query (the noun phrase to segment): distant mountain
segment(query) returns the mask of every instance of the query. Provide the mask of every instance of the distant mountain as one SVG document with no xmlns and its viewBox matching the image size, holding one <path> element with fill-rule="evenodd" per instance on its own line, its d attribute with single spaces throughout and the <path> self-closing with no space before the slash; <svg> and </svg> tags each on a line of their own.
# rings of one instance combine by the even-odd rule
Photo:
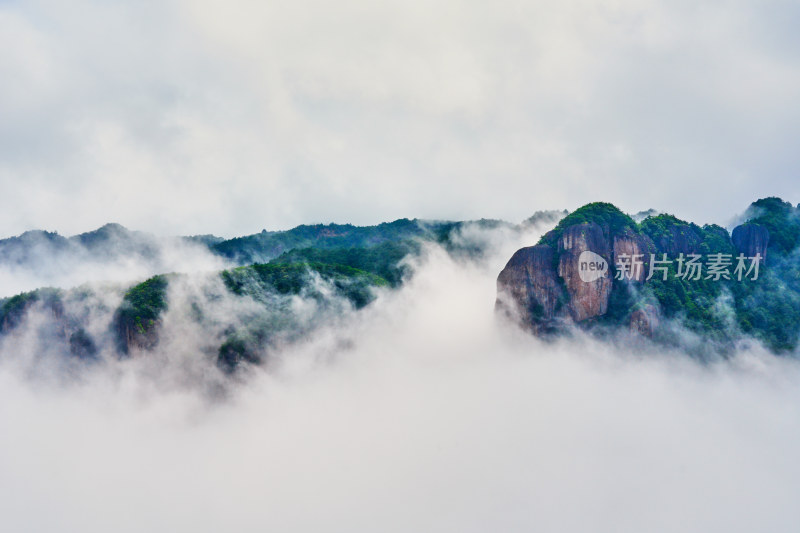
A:
<svg viewBox="0 0 800 533">
<path fill-rule="evenodd" d="M 335 250 L 354 248 L 369 248 L 383 244 L 419 239 L 440 242 L 446 241 L 452 232 L 468 224 L 476 224 L 482 227 L 495 227 L 503 225 L 513 228 L 524 228 L 532 225 L 554 223 L 566 215 L 566 211 L 541 211 L 517 225 L 497 220 L 459 221 L 438 221 L 401 219 L 372 226 L 356 226 L 349 224 L 329 224 L 301 225 L 286 231 L 264 231 L 255 234 L 227 239 L 212 235 L 203 235 L 180 237 L 157 237 L 148 233 L 130 230 L 118 224 L 109 223 L 96 230 L 69 237 L 62 236 L 57 233 L 38 230 L 30 231 L 14 237 L 0 239 L 0 265 L 34 266 L 42 261 L 89 260 L 107 262 L 123 257 L 156 261 L 162 255 L 164 244 L 177 243 L 200 245 L 237 265 L 269 262 L 287 251 L 309 248 L 320 250 Z"/>
<path fill-rule="evenodd" d="M 121 281 L 150 276 L 173 271 L 219 269 L 225 262 L 208 254 L 208 247 L 223 240 L 212 236 L 192 237 L 160 237 L 147 233 L 129 230 L 118 224 L 108 224 L 96 230 L 69 237 L 46 231 L 30 231 L 18 236 L 0 240 L 0 296 L 44 286 L 68 287 L 91 281 Z"/>
<path fill-rule="evenodd" d="M 0 264 L 28 265 L 44 260 L 57 261 L 67 259 L 86 259 L 90 257 L 112 259 L 123 255 L 152 258 L 158 254 L 160 248 L 155 237 L 145 233 L 131 231 L 118 224 L 107 224 L 96 230 L 67 238 L 55 233 L 44 231 L 28 231 L 19 236 L 0 240 Z"/>
<path fill-rule="evenodd" d="M 420 237 L 430 237 L 425 227 L 416 220 L 401 219 L 396 221 L 372 226 L 361 227 L 348 224 L 302 225 L 286 231 L 269 232 L 265 230 L 257 234 L 230 239 L 211 245 L 210 249 L 215 253 L 227 258 L 238 264 L 249 264 L 269 261 L 289 250 L 304 248 L 329 249 L 337 249 L 357 247 L 369 247 L 385 243 Z"/>
</svg>

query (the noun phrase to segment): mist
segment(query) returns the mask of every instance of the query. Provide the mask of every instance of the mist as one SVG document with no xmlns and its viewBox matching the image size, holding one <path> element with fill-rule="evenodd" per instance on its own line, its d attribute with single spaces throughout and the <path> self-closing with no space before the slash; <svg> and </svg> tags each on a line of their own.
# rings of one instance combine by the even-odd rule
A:
<svg viewBox="0 0 800 533">
<path fill-rule="evenodd" d="M 727 359 L 702 364 L 680 352 L 645 346 L 606 343 L 578 334 L 552 343 L 537 339 L 494 317 L 496 274 L 515 248 L 535 241 L 536 234 L 471 228 L 460 237 L 494 242 L 483 261 L 464 261 L 431 246 L 411 265 L 415 273 L 400 290 L 378 292 L 376 301 L 361 311 L 338 306 L 309 336 L 278 346 L 265 366 L 252 366 L 232 376 L 224 376 L 203 353 L 203 328 L 191 329 L 186 303 L 214 284 L 201 276 L 189 277 L 170 289 L 170 310 L 164 324 L 169 338 L 154 352 L 120 360 L 108 358 L 72 369 L 67 380 L 43 369 L 57 357 L 43 355 L 22 336 L 0 345 L 0 518 L 3 531 L 390 531 L 600 531 L 795 531 L 799 519 L 800 464 L 795 457 L 800 435 L 800 368 L 794 358 L 778 358 L 753 345 Z M 215 311 L 223 317 L 242 311 L 224 300 Z M 300 295 L 293 304 L 299 312 L 311 304 Z M 23 357 L 39 358 L 38 366 L 16 364 Z"/>
<path fill-rule="evenodd" d="M 105 228 L 111 227 L 100 244 L 93 248 L 74 241 L 82 236 L 74 236 L 55 245 L 37 231 L 7 240 L 5 246 L 0 252 L 0 298 L 43 287 L 53 287 L 67 289 L 89 282 L 129 282 L 163 273 L 176 272 L 203 272 L 219 270 L 231 265 L 226 260 L 213 254 L 201 243 L 175 237 L 160 236 L 114 228 L 111 224 L 94 233 L 99 233 Z M 24 244 L 15 247 L 15 240 Z"/>
</svg>

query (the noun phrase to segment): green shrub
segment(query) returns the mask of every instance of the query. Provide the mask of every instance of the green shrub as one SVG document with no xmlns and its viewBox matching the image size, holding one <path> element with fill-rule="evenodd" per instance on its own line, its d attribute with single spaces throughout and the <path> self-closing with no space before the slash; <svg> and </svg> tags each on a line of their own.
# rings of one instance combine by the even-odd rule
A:
<svg viewBox="0 0 800 533">
<path fill-rule="evenodd" d="M 583 206 L 562 219 L 552 231 L 544 235 L 540 240 L 540 244 L 556 245 L 565 228 L 579 224 L 593 222 L 601 226 L 607 239 L 612 235 L 620 233 L 627 227 L 634 231 L 639 231 L 635 221 L 612 204 L 604 202 L 595 202 Z"/>
</svg>

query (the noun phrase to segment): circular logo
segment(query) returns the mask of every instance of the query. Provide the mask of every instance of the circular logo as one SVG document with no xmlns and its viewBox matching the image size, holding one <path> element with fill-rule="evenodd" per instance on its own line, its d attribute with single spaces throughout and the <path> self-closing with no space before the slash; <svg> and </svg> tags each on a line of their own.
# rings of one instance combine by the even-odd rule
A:
<svg viewBox="0 0 800 533">
<path fill-rule="evenodd" d="M 608 262 L 601 256 L 591 251 L 583 251 L 578 258 L 578 270 L 581 280 L 588 283 L 607 276 L 608 270 Z"/>
</svg>

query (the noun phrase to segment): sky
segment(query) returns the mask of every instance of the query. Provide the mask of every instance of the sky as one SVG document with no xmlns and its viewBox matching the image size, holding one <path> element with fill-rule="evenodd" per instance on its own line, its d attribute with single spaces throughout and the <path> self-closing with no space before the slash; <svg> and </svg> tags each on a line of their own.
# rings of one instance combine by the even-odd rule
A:
<svg viewBox="0 0 800 533">
<path fill-rule="evenodd" d="M 797 183 L 800 79 L 800 8 L 795 2 L 775 0 L 717 2 L 638 0 L 505 1 L 437 0 L 247 2 L 243 0 L 92 1 L 5 0 L 0 9 L 0 237 L 38 228 L 69 234 L 90 230 L 110 221 L 159 234 L 214 234 L 230 236 L 317 222 L 375 223 L 405 217 L 460 219 L 488 217 L 519 221 L 542 209 L 573 209 L 591 201 L 611 201 L 629 213 L 654 208 L 697 222 L 726 223 L 756 198 L 775 195 L 800 203 Z"/>
</svg>

